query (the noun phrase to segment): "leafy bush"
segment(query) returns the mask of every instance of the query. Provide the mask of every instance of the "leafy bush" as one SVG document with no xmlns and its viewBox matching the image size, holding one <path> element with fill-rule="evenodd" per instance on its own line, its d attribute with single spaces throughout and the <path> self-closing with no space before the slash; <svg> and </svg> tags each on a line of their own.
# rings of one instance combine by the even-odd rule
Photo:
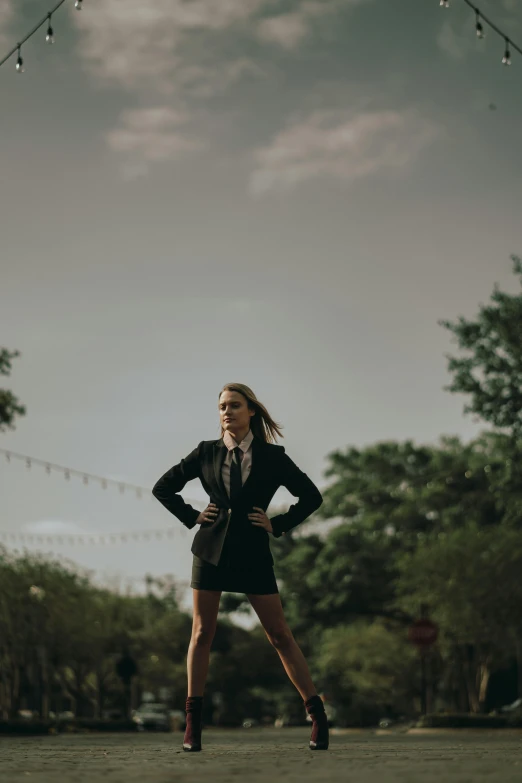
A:
<svg viewBox="0 0 522 783">
<path fill-rule="evenodd" d="M 422 716 L 416 726 L 420 728 L 503 728 L 508 727 L 508 720 L 506 716 L 496 715 L 474 714 L 437 714 L 435 713 Z"/>
<path fill-rule="evenodd" d="M 19 735 L 37 735 L 48 734 L 55 730 L 56 726 L 55 722 L 38 720 L 12 719 L 14 720 L 0 721 L 0 734 Z"/>
<path fill-rule="evenodd" d="M 59 724 L 60 730 L 70 732 L 92 731 L 103 732 L 129 732 L 137 730 L 137 725 L 134 721 L 126 719 L 113 720 L 90 718 L 78 718 L 63 724 Z"/>
</svg>

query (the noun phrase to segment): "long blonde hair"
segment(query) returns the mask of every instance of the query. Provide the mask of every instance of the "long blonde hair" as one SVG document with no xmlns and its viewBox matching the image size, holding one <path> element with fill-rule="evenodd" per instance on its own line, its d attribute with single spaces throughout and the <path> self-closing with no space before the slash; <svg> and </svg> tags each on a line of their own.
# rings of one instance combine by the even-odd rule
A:
<svg viewBox="0 0 522 783">
<path fill-rule="evenodd" d="M 243 395 L 246 399 L 249 408 L 255 410 L 255 414 L 251 418 L 250 427 L 254 435 L 265 443 L 276 442 L 276 434 L 280 437 L 284 437 L 281 431 L 283 426 L 279 424 L 271 417 L 266 408 L 257 398 L 251 388 L 244 384 L 238 383 L 227 383 L 221 390 L 218 397 L 218 404 L 222 393 L 225 391 L 234 391 Z M 221 438 L 224 434 L 224 430 L 221 426 Z"/>
</svg>

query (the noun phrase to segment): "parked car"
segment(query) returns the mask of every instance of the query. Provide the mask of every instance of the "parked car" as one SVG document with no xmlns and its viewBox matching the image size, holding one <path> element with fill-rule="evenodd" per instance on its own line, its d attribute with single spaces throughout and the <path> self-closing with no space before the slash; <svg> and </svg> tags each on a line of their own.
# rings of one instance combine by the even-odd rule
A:
<svg viewBox="0 0 522 783">
<path fill-rule="evenodd" d="M 33 720 L 36 716 L 37 718 L 37 712 L 35 711 L 30 710 L 26 709 L 21 709 L 19 710 L 18 711 L 18 717 L 25 720 Z"/>
<path fill-rule="evenodd" d="M 169 709 L 165 704 L 159 703 L 144 703 L 134 713 L 132 719 L 137 725 L 137 730 L 142 731 L 147 730 L 166 731 L 170 731 L 170 718 Z"/>
<path fill-rule="evenodd" d="M 57 714 L 57 718 L 61 721 L 71 721 L 75 719 L 75 715 L 74 712 L 70 711 L 62 711 Z"/>
</svg>

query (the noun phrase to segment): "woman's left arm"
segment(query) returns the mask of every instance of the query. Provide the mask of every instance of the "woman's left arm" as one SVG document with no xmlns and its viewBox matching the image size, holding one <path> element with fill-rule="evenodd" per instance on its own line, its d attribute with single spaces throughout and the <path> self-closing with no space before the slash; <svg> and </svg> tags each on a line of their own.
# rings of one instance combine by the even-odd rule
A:
<svg viewBox="0 0 522 783">
<path fill-rule="evenodd" d="M 322 505 L 323 499 L 319 490 L 309 477 L 297 466 L 285 452 L 284 446 L 280 446 L 282 450 L 278 467 L 280 474 L 281 485 L 285 486 L 292 495 L 299 498 L 297 503 L 292 505 L 286 513 L 278 515 L 270 519 L 274 537 L 279 537 L 301 523 Z"/>
</svg>

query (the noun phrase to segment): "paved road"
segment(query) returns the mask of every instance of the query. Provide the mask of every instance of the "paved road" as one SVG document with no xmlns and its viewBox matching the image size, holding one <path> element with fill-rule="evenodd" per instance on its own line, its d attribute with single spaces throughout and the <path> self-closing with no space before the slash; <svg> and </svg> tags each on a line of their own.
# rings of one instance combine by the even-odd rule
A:
<svg viewBox="0 0 522 783">
<path fill-rule="evenodd" d="M 322 783 L 460 783 L 520 783 L 522 779 L 522 733 L 501 731 L 412 735 L 400 734 L 375 735 L 372 731 L 334 734 L 329 752 L 312 752 L 307 749 L 309 731 L 305 729 L 258 729 L 229 731 L 210 729 L 204 733 L 204 750 L 197 754 L 183 753 L 180 748 L 182 734 L 67 735 L 39 738 L 0 738 L 0 778 L 3 783 L 19 783 L 23 780 L 47 783 L 192 783 L 308 783 L 315 781 Z"/>
</svg>

